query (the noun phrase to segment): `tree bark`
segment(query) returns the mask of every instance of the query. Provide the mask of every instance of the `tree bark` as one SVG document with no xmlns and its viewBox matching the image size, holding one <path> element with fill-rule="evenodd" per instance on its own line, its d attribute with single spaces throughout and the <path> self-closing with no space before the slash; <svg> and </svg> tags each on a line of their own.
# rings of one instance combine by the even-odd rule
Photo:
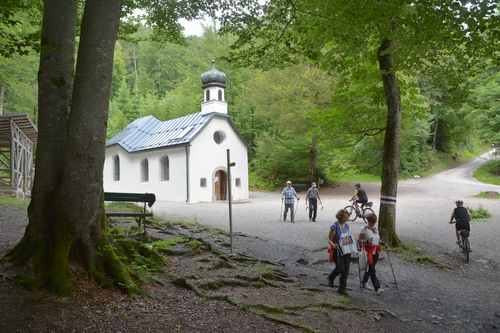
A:
<svg viewBox="0 0 500 333">
<path fill-rule="evenodd" d="M 5 87 L 0 81 L 0 116 L 4 114 L 4 101 L 5 91 Z"/>
<path fill-rule="evenodd" d="M 22 240 L 10 253 L 11 260 L 19 264 L 25 263 L 35 255 L 34 262 L 36 267 L 43 267 L 47 261 L 46 255 L 52 252 L 52 230 L 56 229 L 54 214 L 57 208 L 57 203 L 53 200 L 54 193 L 61 179 L 61 171 L 64 165 L 62 151 L 64 150 L 71 99 L 73 82 L 75 39 L 75 26 L 77 18 L 77 5 L 76 0 L 45 0 L 41 36 L 40 62 L 38 76 L 38 143 L 36 149 L 36 165 L 34 182 L 32 192 L 32 199 L 28 209 L 29 223 Z"/>
<path fill-rule="evenodd" d="M 67 203 L 58 209 L 58 219 L 67 223 L 72 242 L 69 249 L 75 257 L 79 261 L 92 273 L 96 271 L 96 252 L 101 239 L 101 233 L 104 210 L 102 202 L 103 172 L 106 133 L 112 77 L 114 48 L 117 36 L 121 7 L 121 0 L 87 0 L 82 22 L 80 42 L 74 84 L 71 114 L 69 120 L 68 133 L 64 156 L 65 165 L 62 182 L 58 192 L 58 201 Z"/>
<path fill-rule="evenodd" d="M 394 67 L 393 56 L 393 41 L 384 38 L 378 51 L 378 57 L 379 67 L 382 77 L 387 107 L 387 119 L 384 142 L 383 162 L 381 196 L 381 200 L 379 216 L 379 221 L 381 236 L 390 246 L 397 246 L 401 243 L 395 231 L 396 221 L 396 210 L 397 192 L 400 162 L 400 143 L 401 113 L 400 92 Z"/>
<path fill-rule="evenodd" d="M 310 149 L 309 154 L 309 179 L 310 183 L 315 182 L 317 182 L 317 135 L 313 134 L 311 141 Z"/>
<path fill-rule="evenodd" d="M 39 97 L 39 141 L 37 153 L 35 182 L 32 201 L 29 210 L 29 224 L 22 240 L 8 256 L 15 263 L 22 264 L 32 260 L 34 270 L 39 286 L 60 294 L 68 294 L 70 287 L 69 263 L 72 261 L 85 267 L 91 275 L 97 277 L 97 271 L 114 275 L 122 283 L 130 283 L 130 277 L 102 236 L 104 216 L 102 193 L 102 172 L 104 161 L 105 138 L 111 83 L 114 48 L 118 29 L 121 6 L 121 0 L 86 0 L 81 29 L 81 34 L 75 78 L 73 82 L 74 54 L 74 30 L 76 19 L 76 1 L 60 0 L 45 0 L 41 58 L 39 77 L 40 92 Z M 101 250 L 100 258 L 97 253 L 99 246 Z"/>
</svg>

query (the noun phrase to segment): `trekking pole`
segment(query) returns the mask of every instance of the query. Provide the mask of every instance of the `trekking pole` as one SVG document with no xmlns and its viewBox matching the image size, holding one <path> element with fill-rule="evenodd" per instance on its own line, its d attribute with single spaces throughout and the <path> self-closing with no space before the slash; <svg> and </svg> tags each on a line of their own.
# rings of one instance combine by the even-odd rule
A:
<svg viewBox="0 0 500 333">
<path fill-rule="evenodd" d="M 394 281 L 395 286 L 397 290 L 399 290 L 397 281 L 396 277 L 391 260 L 390 261 L 389 251 L 386 251 L 386 255 L 390 266 Z"/>
<path fill-rule="evenodd" d="M 281 204 L 280 215 L 279 220 L 280 222 L 283 218 L 283 197 L 281 200 Z"/>
</svg>

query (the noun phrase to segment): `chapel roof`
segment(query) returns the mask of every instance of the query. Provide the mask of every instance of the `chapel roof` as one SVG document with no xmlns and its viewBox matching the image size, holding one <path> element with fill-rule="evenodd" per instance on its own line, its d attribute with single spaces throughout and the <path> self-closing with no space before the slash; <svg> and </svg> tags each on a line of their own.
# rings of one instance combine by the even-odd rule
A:
<svg viewBox="0 0 500 333">
<path fill-rule="evenodd" d="M 234 129 L 234 127 L 228 115 L 217 113 L 213 113 L 203 114 L 200 112 L 165 121 L 161 121 L 151 115 L 137 119 L 128 125 L 127 127 L 107 141 L 106 146 L 108 147 L 117 144 L 128 152 L 135 152 L 152 149 L 171 147 L 190 143 L 209 121 L 215 117 L 219 117 L 226 118 Z"/>
</svg>

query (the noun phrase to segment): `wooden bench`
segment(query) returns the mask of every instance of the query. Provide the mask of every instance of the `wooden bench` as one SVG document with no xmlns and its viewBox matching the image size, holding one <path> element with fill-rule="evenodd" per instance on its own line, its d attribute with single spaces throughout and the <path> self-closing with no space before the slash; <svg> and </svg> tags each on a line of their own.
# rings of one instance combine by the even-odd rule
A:
<svg viewBox="0 0 500 333">
<path fill-rule="evenodd" d="M 106 211 L 106 217 L 130 217 L 134 218 L 138 224 L 140 230 L 146 219 L 146 217 L 152 217 L 153 213 L 147 212 L 147 207 L 152 207 L 156 200 L 155 195 L 150 193 L 126 193 L 108 192 L 104 192 L 104 202 L 122 202 L 143 203 L 143 208 L 141 212 L 123 211 Z"/>
</svg>

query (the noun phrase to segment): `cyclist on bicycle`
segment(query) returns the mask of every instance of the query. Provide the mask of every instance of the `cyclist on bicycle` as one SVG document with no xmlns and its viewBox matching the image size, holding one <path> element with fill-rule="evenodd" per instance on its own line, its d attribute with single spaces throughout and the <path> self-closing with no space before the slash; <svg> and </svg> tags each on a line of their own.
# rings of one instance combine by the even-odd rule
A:
<svg viewBox="0 0 500 333">
<path fill-rule="evenodd" d="M 367 194 L 365 190 L 361 188 L 361 184 L 357 183 L 359 184 L 355 184 L 355 188 L 356 190 L 355 195 L 350 200 L 356 203 L 362 207 L 368 203 L 368 198 Z"/>
<path fill-rule="evenodd" d="M 467 237 L 470 232 L 470 221 L 471 219 L 468 211 L 463 205 L 463 201 L 459 199 L 456 203 L 456 208 L 454 209 L 450 219 L 450 224 L 455 223 L 456 225 L 456 230 L 457 244 L 461 245 L 460 239 L 460 235 L 463 231 L 467 231 Z"/>
</svg>

